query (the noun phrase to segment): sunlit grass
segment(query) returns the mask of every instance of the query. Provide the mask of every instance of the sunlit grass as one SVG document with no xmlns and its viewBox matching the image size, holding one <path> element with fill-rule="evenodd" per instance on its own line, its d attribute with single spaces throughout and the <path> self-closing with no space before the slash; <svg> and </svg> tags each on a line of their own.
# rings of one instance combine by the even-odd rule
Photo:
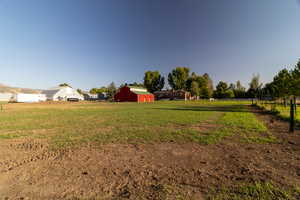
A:
<svg viewBox="0 0 300 200">
<path fill-rule="evenodd" d="M 257 183 L 249 184 L 250 183 L 237 185 L 234 187 L 228 188 L 224 187 L 218 190 L 212 191 L 210 195 L 208 197 L 209 200 L 255 200 L 259 199 L 264 200 L 294 200 L 298 199 L 299 195 L 299 192 L 295 189 L 284 189 L 276 186 L 271 183 L 255 182 Z"/>
<path fill-rule="evenodd" d="M 250 142 L 257 142 L 260 140 L 267 142 L 275 142 L 267 137 L 261 135 L 260 133 L 267 133 L 267 128 L 260 122 L 256 118 L 254 114 L 250 112 L 247 106 L 250 102 L 230 101 L 224 101 L 210 102 L 204 101 L 165 101 L 148 104 L 128 103 L 68 103 L 48 104 L 44 103 L 38 104 L 8 104 L 4 106 L 4 110 L 0 114 L 0 139 L 8 139 L 20 137 L 26 137 L 43 138 L 48 140 L 56 146 L 65 146 L 77 144 L 84 142 L 111 143 L 112 142 L 120 143 L 151 142 L 194 142 L 202 144 L 207 144 L 216 143 L 227 137 L 238 135 L 243 140 Z M 212 124 L 209 129 L 201 128 L 208 124 Z"/>
</svg>

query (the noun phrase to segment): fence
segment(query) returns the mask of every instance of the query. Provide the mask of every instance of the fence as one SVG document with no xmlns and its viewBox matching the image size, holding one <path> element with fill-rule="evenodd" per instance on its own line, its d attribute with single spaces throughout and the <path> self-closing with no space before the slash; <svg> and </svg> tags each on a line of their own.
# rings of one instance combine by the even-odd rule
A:
<svg viewBox="0 0 300 200">
<path fill-rule="evenodd" d="M 297 105 L 296 98 L 292 98 L 294 99 L 284 100 L 284 101 L 280 99 L 279 100 L 261 99 L 253 99 L 252 104 L 254 104 L 267 111 L 271 112 L 271 113 L 276 115 L 285 120 L 289 121 L 289 132 L 293 133 L 295 131 L 296 123 L 300 122 L 300 118 L 297 114 Z"/>
</svg>

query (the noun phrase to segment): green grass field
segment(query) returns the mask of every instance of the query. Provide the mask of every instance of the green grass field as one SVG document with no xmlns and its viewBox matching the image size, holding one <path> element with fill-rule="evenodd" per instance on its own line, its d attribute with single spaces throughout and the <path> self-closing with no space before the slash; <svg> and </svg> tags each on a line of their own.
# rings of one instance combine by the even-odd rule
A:
<svg viewBox="0 0 300 200">
<path fill-rule="evenodd" d="M 290 117 L 290 105 L 285 106 L 281 104 L 276 104 L 275 111 L 277 115 L 283 119 L 288 120 Z M 272 104 L 268 103 L 269 104 L 264 103 L 266 104 L 261 103 L 257 103 L 258 106 L 268 111 L 272 111 Z M 295 113 L 295 119 L 298 121 L 296 122 L 300 122 L 300 108 L 298 105 L 297 110 L 298 112 Z"/>
<path fill-rule="evenodd" d="M 202 144 L 207 144 L 216 143 L 227 137 L 237 135 L 241 142 L 250 142 L 263 143 L 276 142 L 276 138 L 271 135 L 263 124 L 257 120 L 254 114 L 250 112 L 247 106 L 250 102 L 219 101 L 215 102 L 201 101 L 190 101 L 186 102 L 182 101 L 164 102 L 156 102 L 152 104 L 122 103 L 83 103 L 49 104 L 45 103 L 37 104 L 4 104 L 0 116 L 0 139 L 8 139 L 20 137 L 28 137 L 48 139 L 53 146 L 58 147 L 80 144 L 85 142 L 106 143 L 133 143 L 140 142 L 144 143 L 155 142 L 194 142 Z"/>
</svg>

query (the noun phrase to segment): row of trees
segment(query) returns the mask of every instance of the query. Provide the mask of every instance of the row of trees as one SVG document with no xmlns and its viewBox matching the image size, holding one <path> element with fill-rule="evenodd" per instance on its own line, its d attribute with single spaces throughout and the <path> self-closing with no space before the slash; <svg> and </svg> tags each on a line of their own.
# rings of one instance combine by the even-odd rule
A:
<svg viewBox="0 0 300 200">
<path fill-rule="evenodd" d="M 202 76 L 195 73 L 194 72 L 190 74 L 190 69 L 186 67 L 178 67 L 174 69 L 168 75 L 168 82 L 172 90 L 180 90 L 189 91 L 194 96 L 198 96 L 202 98 L 207 98 L 212 97 L 213 93 L 213 82 L 207 73 Z M 121 84 L 119 88 L 123 87 L 125 85 L 141 87 L 145 87 L 149 92 L 153 93 L 157 91 L 161 91 L 165 85 L 165 77 L 162 76 L 159 71 L 147 71 L 144 75 L 144 79 L 143 83 L 139 83 L 135 82 L 130 84 Z M 112 98 L 118 89 L 113 82 L 108 87 L 92 88 L 89 92 L 94 94 L 99 93 L 107 93 L 109 98 Z"/>
<path fill-rule="evenodd" d="M 190 74 L 190 69 L 186 67 L 177 67 L 171 71 L 168 75 L 168 82 L 170 87 L 174 90 L 178 90 L 189 91 L 194 96 L 198 96 L 204 98 L 208 98 L 212 96 L 213 92 L 213 82 L 208 74 L 199 75 L 194 72 Z M 146 71 L 144 78 L 144 86 L 151 92 L 159 91 L 163 89 L 165 84 L 165 78 L 157 71 Z"/>
<path fill-rule="evenodd" d="M 106 94 L 108 99 L 113 99 L 114 96 L 117 91 L 117 88 L 114 82 L 111 83 L 107 86 L 105 88 L 105 86 L 98 88 L 92 88 L 90 91 L 90 93 L 95 94 L 99 94 L 104 93 Z"/>
<path fill-rule="evenodd" d="M 261 83 L 259 74 L 254 75 L 250 81 L 248 90 L 238 81 L 235 83 L 228 84 L 221 80 L 217 85 L 215 91 L 213 87 L 213 82 L 208 74 L 199 75 L 194 72 L 190 73 L 190 69 L 186 67 L 178 67 L 174 69 L 168 74 L 167 79 L 169 86 L 174 90 L 181 90 L 190 92 L 192 96 L 196 96 L 202 98 L 208 98 L 212 97 L 217 98 L 279 98 L 286 100 L 292 96 L 294 97 L 300 94 L 300 59 L 293 70 L 284 69 L 278 72 L 271 82 L 264 85 Z M 153 93 L 162 90 L 165 85 L 165 77 L 162 76 L 159 71 L 147 71 L 144 75 L 144 79 L 143 83 L 133 83 L 127 85 L 134 86 L 143 87 L 147 88 L 149 92 Z M 113 98 L 118 89 L 113 82 L 106 87 L 94 88 L 89 91 L 92 93 L 106 93 L 109 98 Z M 120 88 L 124 86 L 126 84 L 122 84 Z"/>
<path fill-rule="evenodd" d="M 254 98 L 258 97 L 258 93 L 259 94 L 263 84 L 260 81 L 260 77 L 258 73 L 257 75 L 253 75 L 253 76 L 250 83 L 249 82 L 249 87 L 248 91 L 244 86 L 243 87 L 240 81 L 238 81 L 234 84 L 235 83 L 231 83 L 229 86 L 226 82 L 220 81 L 216 87 L 216 89 L 213 94 L 213 97 L 216 98 Z"/>
<path fill-rule="evenodd" d="M 281 98 L 284 100 L 285 106 L 287 102 L 287 99 L 292 97 L 295 98 L 295 97 L 300 95 L 300 60 L 299 60 L 294 68 L 290 70 L 288 70 L 285 68 L 279 71 L 274 77 L 272 82 L 268 83 L 258 92 L 258 96 L 261 97 L 277 98 Z"/>
</svg>

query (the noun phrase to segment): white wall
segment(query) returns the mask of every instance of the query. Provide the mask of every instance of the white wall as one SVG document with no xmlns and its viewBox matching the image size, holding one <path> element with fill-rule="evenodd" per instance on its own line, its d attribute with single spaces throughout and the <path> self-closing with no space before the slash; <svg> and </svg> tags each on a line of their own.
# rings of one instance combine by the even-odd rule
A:
<svg viewBox="0 0 300 200">
<path fill-rule="evenodd" d="M 29 94 L 19 93 L 15 95 L 14 100 L 17 102 L 24 103 L 28 103 L 39 102 L 46 101 L 46 95 L 42 94 Z"/>
<path fill-rule="evenodd" d="M 6 102 L 10 101 L 13 96 L 13 94 L 11 93 L 0 93 L 0 101 L 6 101 Z"/>
<path fill-rule="evenodd" d="M 78 91 L 74 89 L 69 87 L 63 87 L 54 95 L 53 100 L 56 101 L 63 100 L 67 100 L 69 98 L 78 98 L 80 100 L 84 100 L 84 97 L 77 92 Z"/>
</svg>

